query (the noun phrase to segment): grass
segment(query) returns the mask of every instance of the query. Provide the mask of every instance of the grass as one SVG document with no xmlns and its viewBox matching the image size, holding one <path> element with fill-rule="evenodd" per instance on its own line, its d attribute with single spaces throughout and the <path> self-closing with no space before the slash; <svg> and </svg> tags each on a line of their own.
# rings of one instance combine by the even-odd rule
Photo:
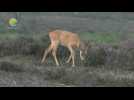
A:
<svg viewBox="0 0 134 100">
<path fill-rule="evenodd" d="M 92 67 L 87 69 L 85 68 L 81 68 L 73 69 L 69 71 L 67 68 L 66 71 L 68 70 L 67 74 L 60 79 L 60 81 L 64 83 L 65 84 L 67 84 L 77 86 L 133 86 L 133 82 L 134 78 L 133 79 L 134 74 L 133 72 L 121 70 L 122 69 L 114 69 L 110 70 L 106 68 L 106 65 L 104 69 L 100 66 L 100 68 L 94 68 Z"/>
<path fill-rule="evenodd" d="M 57 83 L 57 84 L 52 86 L 58 86 L 56 85 L 61 84 L 68 86 L 125 86 L 133 86 L 134 78 L 134 72 L 132 71 L 124 70 L 117 68 L 112 69 L 106 68 L 110 66 L 100 66 L 96 68 L 95 66 L 85 67 L 81 67 L 83 66 L 73 68 L 68 66 L 62 66 L 58 67 L 54 66 L 46 66 L 45 64 L 41 65 L 39 64 L 35 64 L 35 62 L 39 62 L 32 57 L 31 57 L 19 56 L 7 56 L 9 57 L 5 57 L 1 58 L 1 62 L 4 62 L 0 64 L 7 64 L 5 67 L 1 65 L 1 72 L 0 70 L 1 78 L 0 76 L 1 81 L 0 82 L 3 81 L 8 82 L 4 84 L 9 84 L 8 86 L 9 86 L 13 85 L 8 83 L 10 82 L 8 81 L 13 82 L 13 79 L 17 84 L 13 86 L 17 86 L 22 85 L 29 86 L 33 86 L 31 85 L 37 86 L 40 84 L 43 86 L 45 86 L 45 81 L 50 81 L 52 82 L 48 84 Z M 2 80 L 2 77 L 6 78 Z M 20 70 L 21 72 L 17 71 Z M 6 60 L 9 59 L 11 60 Z M 18 66 L 13 66 L 16 65 Z"/>
<path fill-rule="evenodd" d="M 108 33 L 110 34 L 106 33 L 90 33 L 86 32 L 88 33 L 84 32 L 86 33 L 81 33 L 79 34 L 82 39 L 85 40 L 89 40 L 95 43 L 118 43 L 120 40 L 120 34 L 118 33 Z M 27 35 L 18 33 L 14 31 L 10 31 L 12 32 L 1 33 L 3 34 L 0 33 L 0 38 L 1 40 L 10 39 L 15 39 L 19 37 L 29 37 L 39 41 L 41 39 L 39 38 L 46 37 L 47 34 L 44 33 L 44 34 L 39 33 L 41 34 L 34 33 L 36 34 L 28 34 L 27 32 Z"/>
<path fill-rule="evenodd" d="M 84 32 L 86 33 L 81 33 L 80 36 L 82 39 L 87 40 L 93 41 L 95 43 L 118 43 L 120 40 L 120 33 L 88 33 Z"/>
<path fill-rule="evenodd" d="M 47 59 L 47 63 L 43 64 L 40 64 L 41 58 L 40 53 L 40 47 L 44 46 L 44 47 L 49 43 L 46 43 L 47 39 L 47 34 L 49 33 L 41 33 L 41 31 L 38 33 L 34 33 L 37 32 L 29 28 L 31 31 L 24 30 L 23 32 L 20 32 L 16 30 L 4 30 L 7 28 L 4 28 L 1 24 L 0 29 L 0 42 L 6 39 L 12 42 L 12 40 L 16 40 L 14 44 L 18 43 L 17 44 L 16 46 L 13 45 L 14 48 L 18 46 L 19 44 L 20 49 L 12 49 L 15 53 L 14 53 L 10 55 L 5 55 L 0 57 L 0 87 L 2 83 L 3 84 L 7 86 L 15 86 L 19 85 L 26 86 L 45 86 L 49 85 L 54 86 L 58 86 L 58 84 L 60 84 L 68 86 L 134 86 L 134 78 L 133 65 L 132 65 L 128 68 L 126 68 L 130 66 L 126 65 L 120 66 L 116 64 L 117 65 L 113 65 L 109 63 L 106 65 L 100 64 L 104 62 L 106 61 L 102 59 L 104 54 L 104 53 L 99 50 L 94 51 L 95 49 L 92 50 L 95 52 L 92 52 L 91 56 L 84 63 L 81 63 L 75 65 L 79 65 L 74 68 L 73 68 L 61 61 L 61 66 L 59 67 L 55 66 L 55 63 L 52 57 L 51 55 L 51 57 Z M 78 32 L 80 36 L 83 40 L 89 40 L 94 43 L 101 44 L 105 43 L 110 44 L 119 43 L 117 42 L 121 41 L 122 36 L 127 36 L 117 32 L 113 32 L 114 30 L 110 31 L 108 27 L 104 27 L 104 28 L 109 30 L 108 33 L 98 33 L 98 31 L 101 32 L 101 30 L 95 28 L 95 30 L 88 32 L 89 30 L 86 31 L 87 26 L 83 26 L 85 32 L 81 33 Z M 116 18 L 114 16 L 110 16 L 108 17 L 102 13 L 98 16 L 95 15 L 99 13 L 93 13 L 95 14 L 90 14 L 91 17 L 95 19 L 100 18 L 101 20 Z M 1 46 L 1 51 L 3 54 L 5 50 L 12 52 L 10 51 L 12 47 L 8 41 L 4 44 L 7 49 L 3 49 L 2 48 L 4 46 Z M 129 60 L 130 64 L 134 64 L 128 59 L 124 56 L 119 56 L 119 60 L 118 62 L 118 57 L 117 59 L 118 63 L 128 62 L 126 61 Z M 55 22 L 54 23 L 50 22 L 49 24 L 48 22 L 43 26 L 43 30 L 47 31 L 46 30 L 46 29 L 52 27 L 52 26 Z M 29 50 L 30 50 L 31 47 L 35 47 L 31 49 L 35 49 L 35 50 L 39 56 L 31 55 L 35 53 L 36 52 L 34 52 L 29 54 Z M 60 23 L 60 21 L 59 20 L 59 25 L 63 26 L 68 28 L 68 24 L 67 26 L 66 23 Z M 20 37 L 24 37 L 28 39 L 22 39 L 21 43 L 17 42 L 19 38 Z M 133 33 L 129 33 L 129 37 L 134 37 Z M 32 42 L 26 41 L 30 39 L 34 39 Z M 121 61 L 120 62 L 121 58 L 125 58 L 126 60 Z M 81 17 L 86 16 L 86 12 L 85 14 L 79 16 Z M 66 57 L 64 51 L 62 54 Z M 23 46 L 23 42 L 28 44 L 29 45 L 24 44 Z M 22 52 L 26 52 L 25 56 Z M 58 20 L 57 22 L 54 26 L 58 24 Z M 15 52 L 18 50 L 19 54 Z M 113 55 L 114 57 L 114 53 L 109 53 Z M 104 23 L 100 23 L 101 26 Z M 36 47 L 39 48 L 39 51 L 37 48 L 36 50 Z M 86 62 L 90 62 L 88 63 L 86 65 Z M 78 17 L 77 13 L 75 16 L 77 16 Z M 27 52 L 28 52 L 29 55 L 27 55 Z M 79 59 L 76 61 L 79 62 Z M 119 18 L 117 15 L 117 19 Z M 88 23 L 84 25 L 88 25 Z M 69 15 L 69 12 L 68 14 L 65 15 Z M 73 30 L 73 27 L 69 27 L 72 28 Z M 79 29 L 78 26 L 77 29 Z M 121 25 L 123 24 L 118 24 Z M 5 54 L 7 53 L 6 51 Z"/>
<path fill-rule="evenodd" d="M 30 37 L 33 35 L 30 36 L 30 34 L 24 35 L 26 34 L 21 34 L 13 30 L 10 30 L 12 31 L 1 33 L 0 34 L 0 40 L 2 41 L 8 39 L 6 40 L 10 39 L 8 40 L 14 40 L 20 37 Z"/>
<path fill-rule="evenodd" d="M 44 65 L 39 64 L 39 63 L 41 59 L 39 57 L 38 59 L 33 56 L 27 55 L 14 55 L 10 56 L 0 57 L 0 62 L 2 62 L 0 66 L 1 66 L 0 73 L 2 75 L 1 78 L 2 82 L 1 83 L 5 80 L 5 82 L 7 82 L 15 80 L 15 81 L 17 84 L 18 85 L 23 84 L 26 86 L 36 84 L 36 86 L 40 84 L 43 85 L 47 84 L 46 81 L 53 81 L 57 83 L 55 86 L 62 83 L 66 85 L 66 86 L 70 85 L 68 86 L 133 86 L 133 85 L 134 77 L 133 79 L 134 74 L 133 71 L 128 70 L 124 70 L 120 67 L 117 66 L 113 68 L 113 67 L 108 69 L 108 68 L 110 65 L 105 66 L 97 65 L 100 67 L 92 66 L 78 66 L 74 68 L 70 67 L 66 65 L 63 65 L 59 67 L 56 67 L 54 62 L 53 59 L 47 60 L 52 63 L 50 64 L 42 64 Z M 114 33 L 110 35 L 106 34 L 92 33 L 85 33 L 79 35 L 86 40 L 91 40 L 97 43 L 113 43 L 119 41 L 119 34 Z M 13 32 L 13 33 L 9 35 L 9 33 L 1 34 L 0 33 L 2 39 L 7 38 L 13 39 L 17 39 L 20 36 L 24 36 L 19 34 L 20 33 Z M 33 39 L 39 40 L 45 34 L 39 34 L 37 38 L 35 33 L 34 35 L 27 35 L 30 37 L 35 38 Z M 7 79 L 8 80 L 3 79 L 3 77 Z M 3 73 L 6 74 L 4 77 Z M 54 82 L 50 82 L 49 85 L 50 83 L 52 84 Z M 19 71 L 20 69 L 21 73 L 17 71 Z M 14 77 L 15 75 L 15 79 Z"/>
<path fill-rule="evenodd" d="M 34 34 L 28 33 L 22 34 L 14 30 L 10 30 L 7 32 L 0 33 L 0 41 L 2 41 L 6 39 L 13 40 L 18 39 L 20 37 L 33 38 L 33 39 L 38 41 L 39 42 L 41 38 L 45 37 L 43 38 L 45 38 L 47 34 L 45 33 L 41 34 L 43 33 L 32 33 Z"/>
</svg>

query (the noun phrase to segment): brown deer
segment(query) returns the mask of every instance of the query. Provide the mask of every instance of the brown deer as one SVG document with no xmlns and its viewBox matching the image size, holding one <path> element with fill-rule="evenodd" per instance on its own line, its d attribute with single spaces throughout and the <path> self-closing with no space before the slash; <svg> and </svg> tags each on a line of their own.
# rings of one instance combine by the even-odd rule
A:
<svg viewBox="0 0 134 100">
<path fill-rule="evenodd" d="M 52 51 L 52 54 L 56 63 L 57 66 L 59 66 L 59 63 L 57 59 L 56 52 L 59 45 L 61 45 L 68 48 L 70 52 L 70 55 L 67 61 L 68 64 L 71 60 L 72 58 L 72 67 L 76 66 L 75 65 L 75 53 L 74 48 L 78 48 L 80 51 L 80 56 L 81 60 L 84 60 L 85 57 L 83 56 L 87 54 L 87 50 L 89 46 L 87 45 L 85 44 L 87 43 L 82 42 L 77 34 L 71 32 L 60 30 L 56 30 L 54 31 L 53 31 L 49 33 L 49 37 L 51 41 L 51 43 L 47 49 L 45 50 L 44 55 L 42 59 L 41 63 L 45 62 L 47 56 L 50 51 Z"/>
</svg>

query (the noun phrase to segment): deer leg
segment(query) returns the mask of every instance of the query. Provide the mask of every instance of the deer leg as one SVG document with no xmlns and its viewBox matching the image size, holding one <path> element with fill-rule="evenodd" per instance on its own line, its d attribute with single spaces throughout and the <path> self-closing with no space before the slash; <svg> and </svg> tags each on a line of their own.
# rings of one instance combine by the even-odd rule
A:
<svg viewBox="0 0 134 100">
<path fill-rule="evenodd" d="M 82 55 L 82 51 L 80 51 L 80 58 L 83 62 L 84 58 Z"/>
<path fill-rule="evenodd" d="M 56 54 L 57 48 L 54 48 L 52 52 L 53 56 L 57 66 L 59 66 L 59 62 L 58 62 Z"/>
<path fill-rule="evenodd" d="M 72 67 L 75 67 L 75 60 L 74 62 L 75 57 L 75 53 L 71 46 L 69 46 L 69 49 L 71 53 L 71 55 L 70 60 L 72 57 Z"/>
<path fill-rule="evenodd" d="M 68 63 L 69 63 L 72 57 L 71 54 L 70 55 L 67 61 L 65 62 Z"/>
<path fill-rule="evenodd" d="M 41 63 L 45 62 L 46 58 L 48 54 L 52 49 L 52 46 L 51 45 L 45 50 Z"/>
<path fill-rule="evenodd" d="M 72 67 L 75 67 L 75 60 L 74 62 L 75 58 L 75 54 L 73 50 L 72 55 L 72 64 L 73 62 Z"/>
</svg>

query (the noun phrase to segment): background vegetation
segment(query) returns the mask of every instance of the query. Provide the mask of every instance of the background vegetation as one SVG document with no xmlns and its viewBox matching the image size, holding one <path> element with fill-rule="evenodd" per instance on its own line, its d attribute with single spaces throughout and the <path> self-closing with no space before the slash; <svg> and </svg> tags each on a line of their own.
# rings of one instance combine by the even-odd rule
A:
<svg viewBox="0 0 134 100">
<path fill-rule="evenodd" d="M 134 13 L 130 12 L 0 12 L 0 86 L 134 86 L 134 74 L 133 70 L 134 62 L 134 40 L 133 42 L 134 34 Z M 78 51 L 76 55 L 77 57 L 76 62 L 77 66 L 74 68 L 70 67 L 70 64 L 66 64 L 65 62 L 69 54 L 68 50 L 61 46 L 58 48 L 58 52 L 57 56 L 60 61 L 60 67 L 56 67 L 54 61 L 50 54 L 46 64 L 40 64 L 41 59 L 44 51 L 46 49 L 50 42 L 48 35 L 49 31 L 55 30 L 56 29 L 60 29 L 69 31 L 77 33 L 84 41 L 89 40 L 92 47 L 88 51 L 85 62 L 80 62 L 79 55 Z M 15 16 L 18 20 L 18 24 L 16 29 L 12 30 L 8 29 L 8 19 Z"/>
</svg>

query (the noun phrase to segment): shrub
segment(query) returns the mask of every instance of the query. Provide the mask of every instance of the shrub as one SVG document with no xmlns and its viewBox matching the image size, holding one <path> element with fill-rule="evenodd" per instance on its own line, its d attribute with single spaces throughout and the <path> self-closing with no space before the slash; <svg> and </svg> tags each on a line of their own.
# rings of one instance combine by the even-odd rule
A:
<svg viewBox="0 0 134 100">
<path fill-rule="evenodd" d="M 87 54 L 86 60 L 84 65 L 87 66 L 91 66 L 104 65 L 105 63 L 106 57 L 106 53 L 104 49 L 103 48 L 95 47 L 93 48 L 91 48 L 88 52 L 88 56 Z"/>
</svg>

